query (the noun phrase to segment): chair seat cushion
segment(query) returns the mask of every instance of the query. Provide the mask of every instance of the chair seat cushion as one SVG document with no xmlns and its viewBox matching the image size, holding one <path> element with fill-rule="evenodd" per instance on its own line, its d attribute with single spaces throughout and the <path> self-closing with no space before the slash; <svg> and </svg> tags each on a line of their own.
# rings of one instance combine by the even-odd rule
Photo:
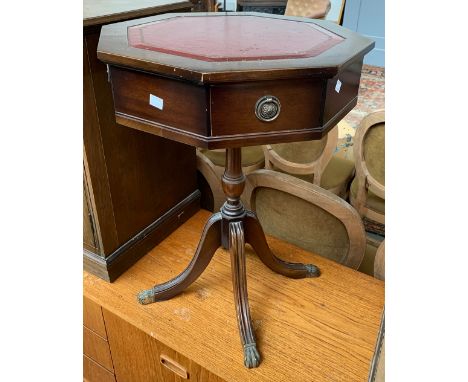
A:
<svg viewBox="0 0 468 382">
<path fill-rule="evenodd" d="M 242 166 L 245 167 L 255 165 L 264 161 L 264 155 L 263 151 L 262 146 L 250 146 L 248 147 L 244 147 L 241 149 L 242 155 Z M 225 165 L 225 150 L 211 150 L 201 149 L 200 152 L 208 158 L 215 166 L 224 167 Z"/>
<path fill-rule="evenodd" d="M 385 214 L 385 200 L 379 197 L 370 191 L 369 192 L 368 190 L 366 207 L 372 210 L 381 214 Z M 357 178 L 355 178 L 351 184 L 350 191 L 352 197 L 356 199 L 357 193 L 357 191 L 359 186 Z"/>
</svg>

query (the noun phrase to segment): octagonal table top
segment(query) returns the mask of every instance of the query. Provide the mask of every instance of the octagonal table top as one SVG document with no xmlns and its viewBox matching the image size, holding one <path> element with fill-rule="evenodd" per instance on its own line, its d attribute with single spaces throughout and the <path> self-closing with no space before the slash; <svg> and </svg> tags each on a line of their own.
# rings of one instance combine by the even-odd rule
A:
<svg viewBox="0 0 468 382">
<path fill-rule="evenodd" d="M 151 23 L 133 26 L 128 28 L 128 38 L 129 46 L 178 56 L 182 56 L 204 61 L 212 61 L 216 62 L 305 58 L 314 57 L 335 45 L 342 42 L 344 38 L 313 23 L 307 23 L 290 20 L 261 17 L 251 15 L 240 17 L 211 17 L 207 16 L 197 17 L 176 17 Z"/>
<path fill-rule="evenodd" d="M 326 21 L 249 12 L 242 13 L 178 13 L 161 15 L 108 25 L 102 28 L 98 49 L 98 57 L 106 63 L 128 67 L 203 83 L 306 77 L 315 76 L 329 78 L 334 76 L 341 68 L 356 57 L 364 55 L 374 47 L 373 41 L 338 25 Z"/>
</svg>

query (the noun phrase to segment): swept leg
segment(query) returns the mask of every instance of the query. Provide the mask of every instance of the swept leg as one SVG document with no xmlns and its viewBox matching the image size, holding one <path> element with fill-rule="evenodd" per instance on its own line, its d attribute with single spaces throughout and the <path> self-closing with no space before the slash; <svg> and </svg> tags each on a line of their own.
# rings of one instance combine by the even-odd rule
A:
<svg viewBox="0 0 468 382">
<path fill-rule="evenodd" d="M 162 284 L 156 285 L 151 289 L 143 291 L 138 294 L 138 301 L 142 304 L 148 304 L 158 301 L 170 299 L 180 293 L 194 282 L 201 274 L 205 269 L 211 260 L 215 252 L 221 243 L 221 213 L 217 213 L 212 215 L 206 224 L 195 254 L 191 261 L 185 270 L 173 279 Z"/>
<path fill-rule="evenodd" d="M 239 329 L 242 345 L 244 349 L 244 365 L 248 368 L 255 368 L 259 366 L 260 362 L 260 356 L 257 350 L 255 336 L 252 327 L 248 298 L 246 276 L 245 251 L 244 250 L 245 245 L 243 227 L 242 221 L 238 221 L 229 223 L 231 260 L 233 288 Z"/>
<path fill-rule="evenodd" d="M 281 260 L 272 253 L 266 241 L 265 235 L 256 215 L 251 211 L 247 211 L 247 215 L 244 220 L 246 241 L 251 245 L 263 263 L 273 271 L 287 277 L 295 278 L 318 277 L 320 274 L 319 268 L 312 264 L 292 263 Z"/>
</svg>

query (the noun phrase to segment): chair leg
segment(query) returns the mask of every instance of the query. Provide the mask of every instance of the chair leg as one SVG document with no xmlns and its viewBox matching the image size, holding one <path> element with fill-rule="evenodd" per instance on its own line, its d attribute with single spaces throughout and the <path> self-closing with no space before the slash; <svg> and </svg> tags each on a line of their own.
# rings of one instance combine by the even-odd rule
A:
<svg viewBox="0 0 468 382">
<path fill-rule="evenodd" d="M 169 299 L 180 293 L 193 283 L 198 278 L 208 265 L 221 243 L 221 222 L 222 218 L 221 213 L 216 213 L 209 219 L 204 228 L 201 239 L 199 243 L 195 254 L 188 266 L 184 271 L 174 278 L 162 284 L 156 285 L 151 289 L 142 291 L 138 295 L 138 301 L 142 304 L 146 304 Z"/>
<path fill-rule="evenodd" d="M 261 358 L 257 349 L 256 344 L 255 336 L 253 331 L 248 300 L 246 273 L 245 251 L 244 249 L 245 245 L 243 227 L 242 221 L 229 222 L 230 248 L 232 272 L 232 277 L 234 296 L 241 342 L 244 350 L 244 365 L 248 368 L 255 368 L 259 366 Z"/>
<path fill-rule="evenodd" d="M 318 277 L 321 274 L 319 268 L 312 264 L 293 263 L 282 260 L 275 256 L 270 249 L 266 240 L 265 235 L 258 219 L 254 212 L 248 210 L 245 219 L 244 217 L 246 242 L 250 244 L 261 260 L 265 265 L 275 272 L 290 278 Z"/>
</svg>

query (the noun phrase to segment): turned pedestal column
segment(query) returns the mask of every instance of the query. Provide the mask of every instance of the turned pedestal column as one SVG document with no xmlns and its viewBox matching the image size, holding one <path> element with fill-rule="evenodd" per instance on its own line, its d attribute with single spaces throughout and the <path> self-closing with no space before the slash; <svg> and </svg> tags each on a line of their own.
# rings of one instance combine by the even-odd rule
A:
<svg viewBox="0 0 468 382">
<path fill-rule="evenodd" d="M 319 269 L 312 264 L 292 263 L 281 260 L 272 253 L 266 241 L 263 230 L 254 212 L 245 209 L 240 199 L 245 183 L 245 177 L 242 172 L 240 148 L 231 148 L 226 150 L 226 166 L 222 181 L 223 190 L 226 196 L 226 201 L 222 207 L 220 212 L 213 214 L 204 227 L 203 233 L 197 249 L 193 258 L 187 267 L 181 274 L 165 283 L 157 285 L 150 289 L 139 293 L 138 300 L 142 305 L 169 299 L 180 293 L 194 282 L 206 268 L 215 252 L 221 246 L 230 251 L 231 259 L 233 290 L 241 341 L 244 351 L 244 365 L 249 368 L 257 367 L 261 359 L 257 347 L 254 333 L 251 322 L 247 288 L 245 254 L 244 248 L 246 242 L 250 244 L 264 264 L 272 270 L 285 276 L 293 278 L 316 277 L 320 275 Z"/>
</svg>

